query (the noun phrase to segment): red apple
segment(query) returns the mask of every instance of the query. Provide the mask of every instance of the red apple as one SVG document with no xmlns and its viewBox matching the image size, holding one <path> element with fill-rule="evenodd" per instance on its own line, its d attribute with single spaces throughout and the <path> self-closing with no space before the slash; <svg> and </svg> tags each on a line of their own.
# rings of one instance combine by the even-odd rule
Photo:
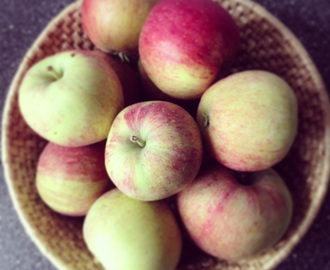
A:
<svg viewBox="0 0 330 270">
<path fill-rule="evenodd" d="M 127 107 L 120 112 L 117 116 L 111 127 L 107 141 L 105 159 L 107 171 L 114 184 L 124 193 L 130 197 L 141 200 L 150 201 L 162 199 L 170 196 L 180 191 L 196 177 L 202 161 L 202 146 L 201 135 L 196 122 L 192 116 L 181 107 L 175 104 L 163 101 L 150 101 L 137 103 Z"/>
<path fill-rule="evenodd" d="M 150 10 L 159 0 L 84 0 L 82 4 L 81 10 L 83 27 L 87 35 L 95 45 L 95 46 L 104 51 L 108 52 L 112 51 L 125 52 L 132 52 L 137 51 L 139 35 L 143 24 Z"/>
<path fill-rule="evenodd" d="M 55 211 L 62 214 L 72 216 L 84 216 L 87 212 L 94 201 L 110 188 L 111 184 L 104 165 L 104 161 L 105 141 L 96 144 L 80 147 L 64 147 L 52 143 L 48 143 L 39 158 L 36 175 L 36 185 L 39 195 L 46 204 Z"/>
<path fill-rule="evenodd" d="M 197 110 L 199 103 L 199 99 L 185 100 L 172 97 L 166 94 L 159 89 L 150 79 L 146 73 L 140 61 L 138 61 L 138 69 L 142 85 L 142 90 L 143 96 L 145 101 L 159 100 L 171 102 L 176 104 L 180 106 L 186 110 L 194 117 L 196 116 Z"/>
<path fill-rule="evenodd" d="M 234 58 L 239 46 L 239 33 L 238 28 L 234 20 L 228 12 L 217 3 L 211 0 L 163 0 L 154 7 L 150 12 L 144 24 L 140 35 L 139 46 L 140 59 L 142 64 L 148 75 L 158 88 L 167 94 L 176 98 L 189 99 L 199 98 L 215 79 L 221 67 L 226 61 L 230 61 Z"/>
<path fill-rule="evenodd" d="M 178 210 L 185 228 L 196 245 L 206 252 L 218 258 L 230 261 L 236 261 L 253 256 L 275 245 L 285 234 L 291 221 L 293 206 L 291 195 L 282 178 L 272 169 L 263 170 L 249 174 L 244 185 L 239 183 L 230 170 L 218 163 L 212 163 L 212 165 L 203 167 L 195 181 L 178 194 L 177 199 Z"/>
</svg>

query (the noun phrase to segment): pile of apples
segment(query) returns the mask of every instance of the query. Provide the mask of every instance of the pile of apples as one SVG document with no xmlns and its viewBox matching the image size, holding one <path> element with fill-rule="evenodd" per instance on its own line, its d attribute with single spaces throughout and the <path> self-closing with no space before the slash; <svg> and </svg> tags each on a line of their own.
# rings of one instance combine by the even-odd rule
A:
<svg viewBox="0 0 330 270">
<path fill-rule="evenodd" d="M 95 46 L 95 50 L 69 50 L 46 57 L 31 67 L 22 81 L 19 91 L 19 106 L 26 123 L 48 143 L 39 158 L 36 174 L 36 187 L 41 198 L 53 211 L 70 216 L 84 216 L 83 236 L 89 250 L 107 270 L 165 270 L 176 269 L 181 257 L 183 237 L 187 237 L 206 253 L 223 260 L 234 262 L 251 257 L 273 246 L 283 237 L 291 222 L 293 207 L 291 195 L 285 182 L 272 167 L 286 156 L 296 138 L 298 119 L 298 105 L 293 89 L 281 78 L 273 73 L 261 70 L 245 70 L 229 75 L 219 75 L 234 62 L 240 46 L 239 30 L 232 16 L 218 3 L 209 0 L 83 0 L 81 7 L 82 22 L 85 32 Z"/>
</svg>

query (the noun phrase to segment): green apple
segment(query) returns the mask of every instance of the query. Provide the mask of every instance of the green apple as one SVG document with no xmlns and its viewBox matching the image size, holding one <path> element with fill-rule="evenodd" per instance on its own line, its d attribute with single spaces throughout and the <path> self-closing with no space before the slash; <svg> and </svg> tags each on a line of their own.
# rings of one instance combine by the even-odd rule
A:
<svg viewBox="0 0 330 270">
<path fill-rule="evenodd" d="M 232 169 L 242 171 L 255 171 L 271 167 L 283 159 L 291 148 L 297 133 L 298 121 L 298 103 L 294 91 L 286 81 L 274 73 L 258 70 L 250 70 L 237 73 L 220 80 L 209 88 L 203 95 L 200 101 L 197 112 L 197 120 L 210 153 L 222 164 Z"/>
<path fill-rule="evenodd" d="M 114 189 L 101 196 L 92 206 L 87 214 L 83 226 L 83 236 L 88 248 L 100 263 L 108 270 L 174 270 L 179 262 L 182 246 L 181 232 L 174 216 L 165 200 L 153 202 L 145 202 L 133 199 L 125 195 L 117 189 Z"/>
<path fill-rule="evenodd" d="M 65 146 L 83 146 L 101 141 L 106 138 L 113 120 L 118 112 L 124 107 L 124 101 L 122 87 L 117 75 L 114 70 L 104 58 L 100 52 L 83 50 L 72 50 L 54 54 L 43 59 L 32 66 L 25 75 L 19 89 L 19 105 L 22 115 L 29 126 L 42 137 L 51 142 Z"/>
<path fill-rule="evenodd" d="M 111 127 L 107 141 L 105 156 L 106 168 L 111 179 L 118 189 L 130 197 L 141 200 L 149 201 L 162 199 L 170 196 L 181 190 L 196 177 L 201 164 L 203 151 L 200 131 L 193 117 L 181 107 L 173 103 L 164 101 L 146 101 L 131 105 L 122 110 L 116 117 Z"/>
</svg>

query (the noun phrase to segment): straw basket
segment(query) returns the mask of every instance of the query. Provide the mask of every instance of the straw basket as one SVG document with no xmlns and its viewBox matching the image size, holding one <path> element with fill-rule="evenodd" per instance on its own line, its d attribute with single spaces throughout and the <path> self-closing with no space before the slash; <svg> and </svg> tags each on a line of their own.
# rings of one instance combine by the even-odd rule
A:
<svg viewBox="0 0 330 270">
<path fill-rule="evenodd" d="M 242 39 L 241 50 L 231 72 L 256 68 L 271 71 L 283 77 L 295 90 L 299 103 L 299 130 L 298 135 L 290 153 L 276 168 L 286 180 L 294 198 L 294 215 L 292 223 L 285 237 L 273 248 L 254 258 L 234 264 L 219 261 L 201 252 L 189 243 L 185 243 L 182 258 L 178 269 L 200 270 L 223 269 L 273 269 L 289 254 L 305 233 L 313 221 L 322 203 L 328 185 L 330 156 L 330 113 L 327 92 L 318 72 L 302 45 L 288 29 L 266 10 L 249 0 L 217 0 L 233 15 L 239 26 Z M 37 160 L 45 142 L 26 125 L 22 118 L 18 107 L 17 94 L 22 78 L 30 66 L 46 56 L 65 50 L 78 48 L 93 49 L 92 45 L 83 32 L 80 17 L 80 2 L 74 2 L 53 19 L 28 51 L 21 63 L 9 90 L 3 116 L 2 142 L 5 177 L 12 200 L 26 231 L 41 251 L 58 269 L 92 270 L 103 269 L 88 251 L 82 239 L 82 225 L 83 219 L 66 217 L 56 214 L 43 204 L 37 194 L 34 182 Z"/>
</svg>

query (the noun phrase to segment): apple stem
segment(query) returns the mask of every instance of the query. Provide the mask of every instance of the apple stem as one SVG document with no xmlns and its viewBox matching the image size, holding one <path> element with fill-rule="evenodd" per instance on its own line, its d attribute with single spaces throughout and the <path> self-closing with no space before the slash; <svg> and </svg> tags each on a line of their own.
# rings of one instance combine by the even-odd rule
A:
<svg viewBox="0 0 330 270">
<path fill-rule="evenodd" d="M 145 142 L 138 137 L 134 135 L 132 137 L 131 135 L 130 141 L 137 144 L 142 148 L 145 147 Z"/>
<path fill-rule="evenodd" d="M 58 74 L 54 69 L 53 66 L 47 66 L 47 70 L 55 80 L 57 80 L 61 78 L 62 76 L 62 74 Z"/>
<path fill-rule="evenodd" d="M 208 127 L 209 123 L 209 117 L 205 112 L 202 117 L 202 121 L 204 128 Z"/>
</svg>

